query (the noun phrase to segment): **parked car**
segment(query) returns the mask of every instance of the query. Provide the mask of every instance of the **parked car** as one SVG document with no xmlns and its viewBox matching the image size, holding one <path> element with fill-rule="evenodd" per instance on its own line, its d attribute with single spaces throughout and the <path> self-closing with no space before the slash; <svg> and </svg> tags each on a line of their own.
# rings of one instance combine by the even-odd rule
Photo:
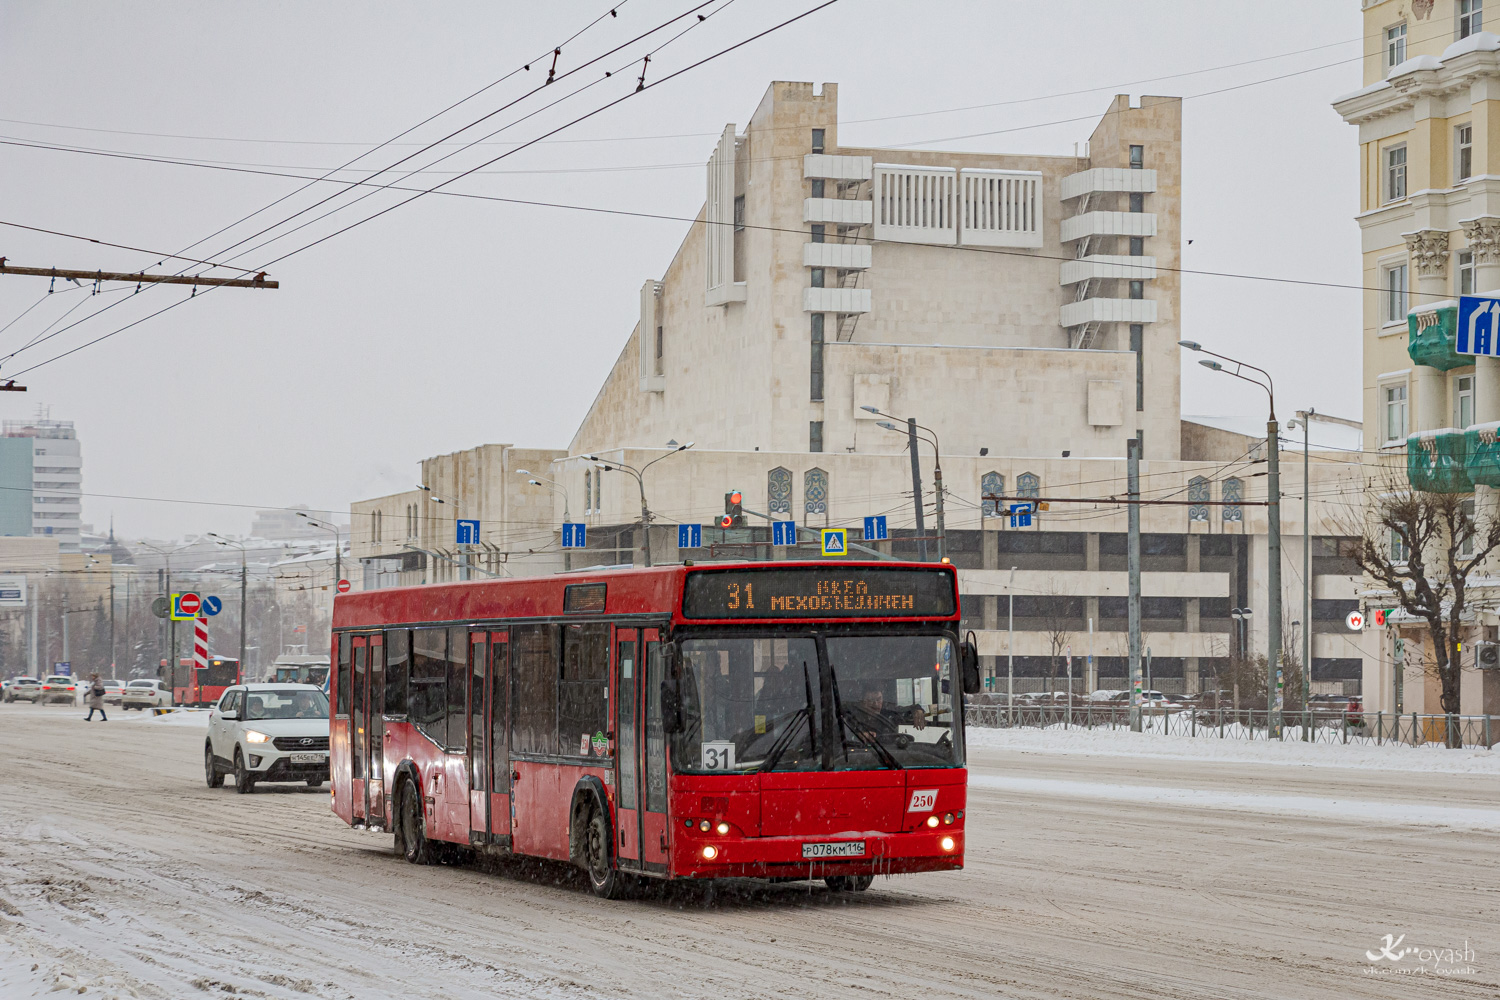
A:
<svg viewBox="0 0 1500 1000">
<path fill-rule="evenodd" d="M 42 683 L 36 679 L 31 677 L 16 677 L 6 682 L 3 695 L 4 702 L 27 701 L 34 703 L 38 702 L 42 696 Z"/>
<path fill-rule="evenodd" d="M 41 702 L 45 704 L 56 703 L 77 704 L 79 689 L 76 679 L 67 675 L 49 675 L 43 680 Z"/>
<path fill-rule="evenodd" d="M 329 779 L 329 704 L 327 695 L 314 685 L 261 683 L 230 686 L 211 711 L 204 753 L 206 784 L 211 788 L 222 787 L 226 774 L 233 774 L 235 790 L 242 794 L 253 792 L 257 782 L 304 782 L 310 787 L 319 787 Z"/>
<path fill-rule="evenodd" d="M 161 679 L 137 679 L 129 682 L 122 691 L 121 705 L 126 710 L 141 710 L 158 707 L 169 707 L 172 703 L 172 692 Z"/>
<path fill-rule="evenodd" d="M 104 700 L 107 705 L 121 705 L 126 682 L 115 679 L 101 681 L 105 689 Z"/>
</svg>

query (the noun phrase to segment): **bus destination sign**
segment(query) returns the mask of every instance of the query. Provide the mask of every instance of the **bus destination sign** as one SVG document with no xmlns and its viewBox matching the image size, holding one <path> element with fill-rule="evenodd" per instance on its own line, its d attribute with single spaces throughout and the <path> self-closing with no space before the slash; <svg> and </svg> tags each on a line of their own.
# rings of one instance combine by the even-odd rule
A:
<svg viewBox="0 0 1500 1000">
<path fill-rule="evenodd" d="M 690 619 L 773 619 L 796 618 L 946 618 L 956 613 L 952 572 L 939 568 L 813 567 L 763 568 L 736 567 L 731 569 L 689 572 L 683 600 L 683 616 Z"/>
</svg>

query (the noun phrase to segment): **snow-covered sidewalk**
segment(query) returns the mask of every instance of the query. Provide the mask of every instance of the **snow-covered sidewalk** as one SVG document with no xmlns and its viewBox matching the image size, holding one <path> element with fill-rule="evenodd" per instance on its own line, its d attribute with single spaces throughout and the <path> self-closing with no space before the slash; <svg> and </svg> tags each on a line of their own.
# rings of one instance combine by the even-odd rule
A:
<svg viewBox="0 0 1500 1000">
<path fill-rule="evenodd" d="M 1299 741 L 1252 741 L 1211 736 L 1168 736 L 1124 730 L 1067 728 L 1062 727 L 998 729 L 969 726 L 966 731 L 968 746 L 974 750 L 1002 750 L 1041 753 L 1186 760 L 1437 773 L 1470 773 L 1500 776 L 1500 748 L 1451 750 L 1438 745 L 1307 743 Z"/>
</svg>

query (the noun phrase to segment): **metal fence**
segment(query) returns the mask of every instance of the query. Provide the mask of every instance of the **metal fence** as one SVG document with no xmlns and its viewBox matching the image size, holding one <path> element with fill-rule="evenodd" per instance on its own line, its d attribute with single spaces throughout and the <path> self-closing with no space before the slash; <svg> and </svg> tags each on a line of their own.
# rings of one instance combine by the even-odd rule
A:
<svg viewBox="0 0 1500 1000">
<path fill-rule="evenodd" d="M 1464 747 L 1493 748 L 1500 739 L 1500 716 L 1460 716 L 1327 711 L 1287 712 L 1280 714 L 1280 725 L 1269 725 L 1267 711 L 1220 709 L 1166 709 L 1141 708 L 1141 730 L 1149 734 L 1247 740 L 1270 740 L 1379 745 L 1399 743 L 1408 745 L 1447 744 L 1450 728 Z M 966 705 L 965 725 L 983 728 L 1039 728 L 1130 729 L 1129 707 L 1119 703 L 1081 700 L 1071 705 Z"/>
</svg>

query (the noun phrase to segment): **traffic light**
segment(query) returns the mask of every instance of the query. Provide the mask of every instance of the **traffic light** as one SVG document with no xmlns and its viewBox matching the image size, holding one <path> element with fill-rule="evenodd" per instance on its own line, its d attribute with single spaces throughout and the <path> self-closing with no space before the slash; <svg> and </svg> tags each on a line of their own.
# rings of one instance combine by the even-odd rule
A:
<svg viewBox="0 0 1500 1000">
<path fill-rule="evenodd" d="M 736 490 L 725 494 L 724 514 L 719 521 L 720 528 L 742 527 L 744 523 L 742 504 L 742 493 Z"/>
</svg>

